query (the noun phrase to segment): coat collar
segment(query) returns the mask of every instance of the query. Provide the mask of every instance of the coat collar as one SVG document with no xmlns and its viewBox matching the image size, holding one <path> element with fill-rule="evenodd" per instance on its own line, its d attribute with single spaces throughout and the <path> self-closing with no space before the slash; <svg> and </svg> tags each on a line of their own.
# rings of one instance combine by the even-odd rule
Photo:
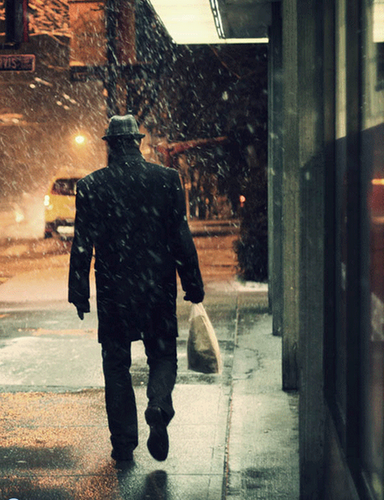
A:
<svg viewBox="0 0 384 500">
<path fill-rule="evenodd" d="M 143 160 L 144 160 L 144 158 L 141 153 L 137 148 L 132 147 L 125 150 L 124 154 L 122 154 L 117 156 L 111 155 L 109 157 L 109 166 L 118 165 L 120 165 L 124 163 L 128 163 L 138 159 Z"/>
</svg>

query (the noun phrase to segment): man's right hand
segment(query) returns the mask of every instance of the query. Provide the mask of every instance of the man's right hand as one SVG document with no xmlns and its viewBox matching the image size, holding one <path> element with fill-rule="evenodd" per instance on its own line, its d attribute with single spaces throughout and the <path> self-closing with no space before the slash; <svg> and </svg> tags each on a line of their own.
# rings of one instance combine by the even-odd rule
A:
<svg viewBox="0 0 384 500">
<path fill-rule="evenodd" d="M 185 302 L 186 301 L 190 301 L 195 304 L 200 303 L 203 301 L 205 295 L 203 290 L 197 289 L 198 290 L 188 291 L 184 297 Z"/>
</svg>

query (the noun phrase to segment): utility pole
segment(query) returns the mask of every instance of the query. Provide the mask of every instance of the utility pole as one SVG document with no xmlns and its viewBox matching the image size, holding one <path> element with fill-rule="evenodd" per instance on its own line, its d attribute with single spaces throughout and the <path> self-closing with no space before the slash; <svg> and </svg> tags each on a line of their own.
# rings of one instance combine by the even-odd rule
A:
<svg viewBox="0 0 384 500">
<path fill-rule="evenodd" d="M 106 85 L 107 97 L 106 101 L 107 107 L 107 114 L 108 118 L 114 115 L 118 114 L 117 97 L 118 65 L 116 41 L 117 33 L 117 11 L 120 0 L 106 0 L 105 8 L 106 18 L 106 36 L 107 74 Z"/>
<path fill-rule="evenodd" d="M 106 0 L 106 13 L 107 71 L 106 87 L 107 93 L 107 112 L 108 118 L 119 113 L 117 98 L 117 88 L 119 76 L 124 78 L 126 90 L 126 108 L 125 112 L 133 112 L 132 107 L 132 88 L 129 82 L 134 73 L 134 68 L 137 64 L 136 57 L 136 40 L 135 19 L 134 0 Z"/>
</svg>

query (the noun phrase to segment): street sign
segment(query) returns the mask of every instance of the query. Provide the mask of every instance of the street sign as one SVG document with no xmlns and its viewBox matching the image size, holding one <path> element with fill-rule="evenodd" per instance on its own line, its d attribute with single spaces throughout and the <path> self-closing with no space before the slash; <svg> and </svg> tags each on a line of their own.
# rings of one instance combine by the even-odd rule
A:
<svg viewBox="0 0 384 500">
<path fill-rule="evenodd" d="M 102 81 L 106 80 L 107 70 L 106 66 L 80 66 L 74 65 L 76 66 L 70 66 L 70 77 L 71 81 L 76 82 L 83 82 L 94 81 L 98 80 Z"/>
<path fill-rule="evenodd" d="M 74 82 L 85 82 L 98 80 L 102 81 L 106 81 L 109 69 L 107 65 L 101 66 L 90 66 L 70 65 L 70 79 Z M 140 62 L 135 64 L 117 65 L 113 68 L 117 71 L 118 76 L 122 77 L 129 74 L 131 78 L 136 76 L 140 77 L 142 69 L 149 67 L 151 63 Z"/>
<path fill-rule="evenodd" d="M 31 54 L 14 54 L 10 55 L 0 54 L 0 72 L 5 71 L 35 71 L 35 55 Z"/>
</svg>

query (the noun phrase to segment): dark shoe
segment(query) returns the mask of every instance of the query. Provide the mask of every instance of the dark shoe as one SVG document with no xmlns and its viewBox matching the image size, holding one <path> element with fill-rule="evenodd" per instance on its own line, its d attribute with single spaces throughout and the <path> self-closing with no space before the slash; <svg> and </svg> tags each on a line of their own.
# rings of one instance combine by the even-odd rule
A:
<svg viewBox="0 0 384 500">
<path fill-rule="evenodd" d="M 162 410 L 158 407 L 148 407 L 145 413 L 146 420 L 150 428 L 150 434 L 147 443 L 148 449 L 153 458 L 159 461 L 163 461 L 167 459 L 169 448 L 169 442 L 166 423 L 165 425 Z"/>
<path fill-rule="evenodd" d="M 111 457 L 116 461 L 132 461 L 133 459 L 133 454 L 132 450 L 124 450 L 123 452 L 119 450 L 113 449 L 111 453 Z"/>
</svg>

